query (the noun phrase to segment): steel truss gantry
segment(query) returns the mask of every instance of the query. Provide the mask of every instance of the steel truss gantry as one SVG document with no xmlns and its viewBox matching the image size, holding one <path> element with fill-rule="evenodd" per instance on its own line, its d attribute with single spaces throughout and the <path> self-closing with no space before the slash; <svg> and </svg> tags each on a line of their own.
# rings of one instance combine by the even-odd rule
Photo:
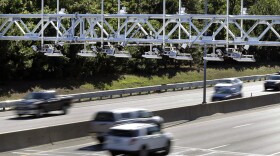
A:
<svg viewBox="0 0 280 156">
<path fill-rule="evenodd" d="M 80 43 L 82 44 L 94 42 L 121 42 L 125 45 L 130 44 L 148 44 L 152 43 L 157 44 L 176 44 L 199 45 L 203 44 L 214 45 L 249 45 L 276 46 L 280 46 L 280 16 L 264 15 L 219 15 L 197 14 L 187 14 L 183 13 L 175 14 L 124 14 L 121 13 L 117 14 L 44 14 L 43 16 L 40 14 L 0 14 L 0 40 L 30 40 L 39 41 L 43 38 L 44 41 L 48 41 L 70 43 Z M 274 40 L 266 40 L 265 36 L 268 32 L 274 35 Z M 246 24 L 246 28 L 241 26 L 241 21 Z M 204 36 L 205 32 L 213 35 Z M 227 38 L 225 33 L 228 32 L 229 37 Z M 14 32 L 18 30 L 19 34 Z M 204 25 L 205 21 L 208 25 Z M 121 23 L 117 24 L 118 20 Z"/>
</svg>

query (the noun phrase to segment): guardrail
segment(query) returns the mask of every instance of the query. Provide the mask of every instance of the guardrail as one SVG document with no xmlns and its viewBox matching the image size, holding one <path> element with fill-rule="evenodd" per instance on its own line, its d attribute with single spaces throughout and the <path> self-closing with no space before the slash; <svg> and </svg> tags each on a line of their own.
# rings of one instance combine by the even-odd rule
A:
<svg viewBox="0 0 280 156">
<path fill-rule="evenodd" d="M 95 92 L 90 92 L 75 94 L 69 94 L 74 98 L 76 102 L 79 102 L 85 99 L 91 100 L 95 98 L 99 98 L 100 99 L 104 98 L 123 97 L 124 95 L 128 95 L 130 96 L 136 94 L 149 93 L 147 94 L 154 92 L 159 92 L 171 90 L 175 91 L 176 90 L 181 90 L 188 89 L 199 88 L 203 87 L 203 81 L 196 81 L 194 82 L 179 83 L 173 84 L 167 84 L 151 86 L 146 87 L 130 88 L 114 90 L 101 91 Z M 266 79 L 268 75 L 252 75 L 254 76 L 237 77 L 244 82 L 255 81 L 259 81 L 263 79 Z M 10 100 L 8 101 L 4 101 L 0 102 L 0 109 L 4 110 L 5 112 L 6 108 L 10 108 L 14 107 L 16 103 L 20 101 L 21 100 Z M 207 87 L 215 85 L 220 79 L 216 79 L 214 80 L 208 80 L 206 81 L 206 85 Z"/>
</svg>

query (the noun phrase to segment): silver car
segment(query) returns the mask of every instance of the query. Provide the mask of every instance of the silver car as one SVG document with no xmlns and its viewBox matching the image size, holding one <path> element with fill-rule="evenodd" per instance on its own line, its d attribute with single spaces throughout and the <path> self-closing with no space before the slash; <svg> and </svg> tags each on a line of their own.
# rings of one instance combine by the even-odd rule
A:
<svg viewBox="0 0 280 156">
<path fill-rule="evenodd" d="M 227 78 L 219 80 L 217 84 L 214 86 L 215 92 L 216 92 L 221 89 L 230 88 L 240 92 L 241 91 L 243 87 L 243 83 L 240 79 L 236 78 Z"/>
</svg>

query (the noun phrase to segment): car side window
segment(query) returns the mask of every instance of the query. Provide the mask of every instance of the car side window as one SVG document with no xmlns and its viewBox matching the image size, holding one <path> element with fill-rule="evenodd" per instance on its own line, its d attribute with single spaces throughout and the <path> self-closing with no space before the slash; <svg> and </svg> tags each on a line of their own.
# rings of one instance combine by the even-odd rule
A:
<svg viewBox="0 0 280 156">
<path fill-rule="evenodd" d="M 47 94 L 47 99 L 55 98 L 55 95 L 50 93 L 51 94 Z"/>
<path fill-rule="evenodd" d="M 111 122 L 115 121 L 114 114 L 110 112 L 101 112 L 97 113 L 97 114 L 95 118 L 95 121 L 98 121 Z"/>
<path fill-rule="evenodd" d="M 46 94 L 42 94 L 44 100 L 45 99 L 50 99 L 50 96 L 47 92 Z"/>
<path fill-rule="evenodd" d="M 234 83 L 239 83 L 239 81 L 240 80 L 236 79 L 235 78 Z"/>
<path fill-rule="evenodd" d="M 138 117 L 141 118 L 148 118 L 153 116 L 151 112 L 145 111 L 139 111 L 138 113 Z"/>
<path fill-rule="evenodd" d="M 130 119 L 131 118 L 131 114 L 129 113 L 121 113 L 121 118 L 124 119 Z"/>
<path fill-rule="evenodd" d="M 160 129 L 157 127 L 149 127 L 147 130 L 147 135 L 151 135 L 160 133 Z"/>
</svg>

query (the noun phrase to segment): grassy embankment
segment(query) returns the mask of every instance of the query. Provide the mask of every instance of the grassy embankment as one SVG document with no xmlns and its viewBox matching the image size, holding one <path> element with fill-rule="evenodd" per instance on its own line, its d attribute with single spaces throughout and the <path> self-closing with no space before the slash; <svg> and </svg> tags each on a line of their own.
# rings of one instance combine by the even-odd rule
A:
<svg viewBox="0 0 280 156">
<path fill-rule="evenodd" d="M 87 92 L 91 92 L 101 90 L 108 90 L 137 87 L 144 86 L 164 84 L 185 82 L 198 81 L 203 81 L 203 71 L 189 70 L 185 71 L 181 70 L 181 71 L 172 72 L 160 74 L 156 76 L 145 76 L 125 75 L 117 76 L 116 78 L 104 77 L 94 79 L 85 81 L 67 80 L 50 81 L 22 82 L 18 81 L 18 82 L 1 83 L 0 88 L 0 101 L 16 99 L 22 98 L 26 93 L 31 91 L 46 90 L 52 89 L 57 90 L 59 94 L 66 94 Z M 221 69 L 207 68 L 207 80 L 229 77 L 237 77 L 242 76 L 257 75 L 270 74 L 275 72 L 280 71 L 280 66 L 275 66 L 271 67 L 269 66 L 262 66 L 257 68 L 235 69 L 236 68 Z"/>
</svg>

